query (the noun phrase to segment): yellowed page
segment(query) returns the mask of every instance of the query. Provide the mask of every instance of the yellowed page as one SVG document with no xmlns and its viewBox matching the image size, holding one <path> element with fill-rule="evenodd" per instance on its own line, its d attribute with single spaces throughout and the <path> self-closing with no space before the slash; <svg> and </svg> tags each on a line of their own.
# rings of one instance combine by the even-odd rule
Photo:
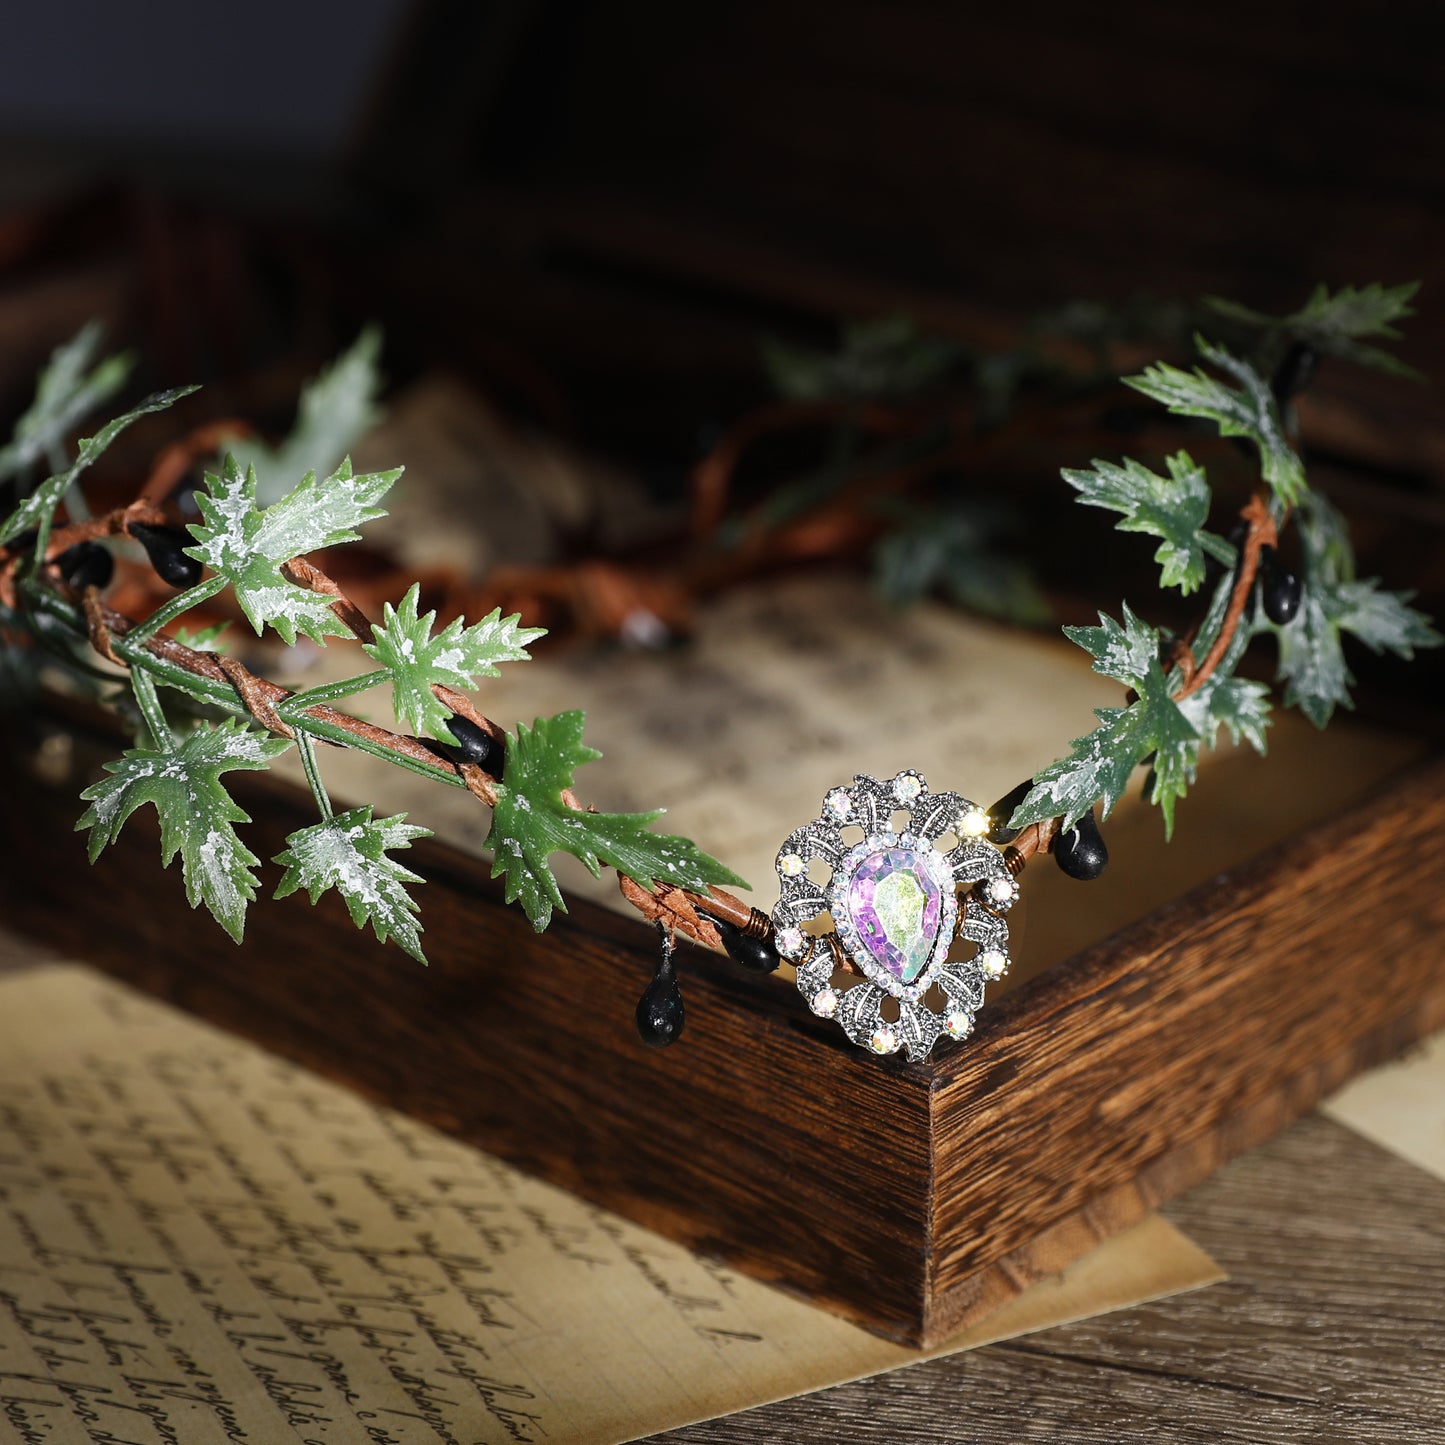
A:
<svg viewBox="0 0 1445 1445">
<path fill-rule="evenodd" d="M 75 966 L 49 966 L 0 981 L 0 1410 L 0 1438 L 38 1441 L 231 1442 L 548 1442 L 552 1445 L 606 1445 L 912 1362 L 922 1357 L 731 1272 L 293 1066 Z M 1152 1218 L 1021 1297 L 947 1351 L 1201 1285 L 1221 1277 L 1210 1260 L 1162 1220 Z"/>
<path fill-rule="evenodd" d="M 1439 1177 L 1445 1180 L 1445 1030 L 1420 1043 L 1399 1059 L 1372 1070 L 1353 1081 L 1322 1105 L 1322 1113 Z"/>
</svg>

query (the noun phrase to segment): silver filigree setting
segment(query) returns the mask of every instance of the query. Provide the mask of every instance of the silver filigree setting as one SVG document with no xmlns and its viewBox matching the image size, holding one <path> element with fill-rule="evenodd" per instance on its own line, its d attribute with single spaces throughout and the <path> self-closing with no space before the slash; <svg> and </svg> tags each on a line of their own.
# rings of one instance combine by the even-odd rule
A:
<svg viewBox="0 0 1445 1445">
<path fill-rule="evenodd" d="M 922 774 L 910 768 L 883 782 L 863 773 L 826 793 L 819 818 L 791 832 L 776 855 L 780 895 L 771 915 L 779 954 L 797 966 L 797 987 L 815 1015 L 836 1020 L 855 1044 L 883 1055 L 903 1050 L 913 1060 L 925 1059 L 941 1036 L 961 1040 L 970 1034 L 987 985 L 1007 973 L 1009 931 L 1004 915 L 1017 899 L 1018 888 L 999 850 L 984 839 L 988 817 L 975 803 L 953 792 L 931 793 Z M 940 922 L 923 965 L 908 983 L 880 962 L 865 941 L 850 906 L 850 889 L 859 868 L 889 849 L 905 850 L 940 893 Z M 864 975 L 850 986 L 838 977 L 836 949 Z M 977 945 L 974 957 L 949 959 L 956 937 Z M 936 987 L 944 1000 L 944 1011 L 935 1013 L 926 996 Z M 850 844 L 841 836 L 845 826 L 861 829 L 862 841 Z M 808 926 L 826 915 L 833 923 L 830 932 L 809 931 Z M 831 875 L 822 882 L 812 875 L 815 861 L 826 866 Z M 885 1000 L 896 1000 L 897 1018 L 883 1018 Z M 891 820 L 899 811 L 909 815 L 906 827 L 895 829 Z M 937 843 L 949 833 L 958 839 L 946 852 Z"/>
</svg>

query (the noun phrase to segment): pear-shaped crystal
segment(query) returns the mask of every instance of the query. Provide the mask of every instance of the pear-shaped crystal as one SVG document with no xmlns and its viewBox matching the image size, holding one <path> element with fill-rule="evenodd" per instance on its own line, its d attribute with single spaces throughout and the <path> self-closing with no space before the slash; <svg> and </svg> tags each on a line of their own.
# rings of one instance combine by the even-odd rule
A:
<svg viewBox="0 0 1445 1445">
<path fill-rule="evenodd" d="M 906 986 L 913 983 L 929 962 L 939 935 L 943 912 L 943 889 L 932 874 L 923 852 L 895 845 L 872 853 L 859 863 L 848 887 L 848 910 L 859 941 L 876 962 Z"/>
</svg>

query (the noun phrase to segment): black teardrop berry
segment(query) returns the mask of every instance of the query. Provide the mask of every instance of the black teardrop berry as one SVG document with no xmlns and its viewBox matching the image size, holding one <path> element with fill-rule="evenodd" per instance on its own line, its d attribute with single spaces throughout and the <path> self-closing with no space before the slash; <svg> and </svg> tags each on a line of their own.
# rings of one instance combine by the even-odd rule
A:
<svg viewBox="0 0 1445 1445">
<path fill-rule="evenodd" d="M 1320 358 L 1318 350 L 1307 342 L 1297 340 L 1291 344 L 1275 371 L 1271 381 L 1271 387 L 1279 406 L 1283 407 L 1290 399 L 1306 391 L 1314 379 Z"/>
<path fill-rule="evenodd" d="M 448 726 L 465 761 L 473 763 L 494 778 L 502 779 L 505 753 L 504 744 L 469 719 L 459 714 L 454 714 L 448 721 Z"/>
<path fill-rule="evenodd" d="M 1081 817 L 1073 828 L 1056 836 L 1051 846 L 1057 866 L 1068 876 L 1083 881 L 1095 879 L 1105 871 L 1109 861 L 1109 852 L 1098 828 L 1092 808 Z"/>
<path fill-rule="evenodd" d="M 191 537 L 180 528 L 132 522 L 128 524 L 128 531 L 144 548 L 157 575 L 170 586 L 181 590 L 196 585 L 201 578 L 202 566 L 199 560 L 186 555 L 183 549 L 193 543 Z"/>
<path fill-rule="evenodd" d="M 747 971 L 762 974 L 771 973 L 779 967 L 781 960 L 775 946 L 770 938 L 758 938 L 750 936 L 733 923 L 712 914 L 704 914 L 715 925 L 722 940 L 724 948 L 735 963 Z"/>
<path fill-rule="evenodd" d="M 1298 613 L 1302 601 L 1303 585 L 1299 577 L 1279 562 L 1272 549 L 1268 549 L 1264 557 L 1263 574 L 1261 590 L 1265 613 L 1271 622 L 1280 626 L 1288 625 Z"/>
<path fill-rule="evenodd" d="M 1033 778 L 1026 778 L 996 802 L 988 811 L 991 825 L 987 836 L 992 843 L 1002 846 L 1012 842 L 1018 835 L 1019 830 L 1009 827 L 1009 820 L 1033 785 Z"/>
<path fill-rule="evenodd" d="M 95 541 L 87 540 L 78 543 L 62 552 L 55 560 L 62 574 L 70 585 L 78 590 L 90 587 L 104 588 L 111 581 L 114 571 L 113 557 L 108 549 Z"/>
<path fill-rule="evenodd" d="M 644 1044 L 656 1048 L 668 1047 L 681 1035 L 685 1020 L 685 1011 L 670 950 L 666 948 L 655 975 L 642 995 L 636 1008 L 635 1021 L 638 1034 Z"/>
</svg>

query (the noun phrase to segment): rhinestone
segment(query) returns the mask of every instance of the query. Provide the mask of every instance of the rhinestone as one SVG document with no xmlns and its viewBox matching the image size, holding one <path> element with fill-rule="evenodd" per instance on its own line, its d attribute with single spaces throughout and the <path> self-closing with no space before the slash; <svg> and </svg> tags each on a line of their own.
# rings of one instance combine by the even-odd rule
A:
<svg viewBox="0 0 1445 1445">
<path fill-rule="evenodd" d="M 989 896 L 996 902 L 1002 903 L 1011 901 L 1017 896 L 1018 888 L 1013 879 L 1006 877 L 1000 877 L 991 881 L 988 886 Z"/>
<path fill-rule="evenodd" d="M 1008 959 L 1005 954 L 997 950 L 989 950 L 980 954 L 976 960 L 979 967 L 989 979 L 996 980 L 1000 978 L 1007 972 L 1008 964 Z"/>
<path fill-rule="evenodd" d="M 827 812 L 840 821 L 847 818 L 851 810 L 852 800 L 847 790 L 842 788 L 835 788 L 827 794 L 824 801 L 824 806 Z"/>
<path fill-rule="evenodd" d="M 777 931 L 775 937 L 775 944 L 780 955 L 792 959 L 800 956 L 806 945 L 806 937 L 801 929 L 794 927 L 786 927 Z"/>
<path fill-rule="evenodd" d="M 869 1048 L 877 1054 L 888 1054 L 896 1051 L 899 1046 L 899 1039 L 897 1033 L 891 1026 L 883 1025 L 874 1031 L 869 1040 Z"/>
<path fill-rule="evenodd" d="M 788 877 L 796 877 L 802 875 L 805 871 L 806 865 L 804 860 L 798 855 L 794 853 L 788 853 L 779 857 L 777 864 L 779 872 Z"/>
<path fill-rule="evenodd" d="M 924 786 L 922 778 L 914 773 L 901 773 L 893 780 L 892 791 L 894 798 L 901 802 L 908 803 L 917 799 L 923 791 Z"/>
<path fill-rule="evenodd" d="M 982 810 L 975 807 L 961 814 L 957 823 L 958 830 L 961 835 L 972 837 L 980 837 L 987 833 L 991 825 L 988 814 Z"/>
<path fill-rule="evenodd" d="M 969 1013 L 962 1011 L 953 1011 L 946 1018 L 946 1029 L 951 1036 L 958 1039 L 966 1038 L 973 1030 L 973 1018 Z"/>
<path fill-rule="evenodd" d="M 839 1003 L 839 995 L 830 987 L 825 987 L 814 994 L 810 1001 L 810 1006 L 815 1014 L 829 1019 L 836 1013 Z"/>
</svg>

